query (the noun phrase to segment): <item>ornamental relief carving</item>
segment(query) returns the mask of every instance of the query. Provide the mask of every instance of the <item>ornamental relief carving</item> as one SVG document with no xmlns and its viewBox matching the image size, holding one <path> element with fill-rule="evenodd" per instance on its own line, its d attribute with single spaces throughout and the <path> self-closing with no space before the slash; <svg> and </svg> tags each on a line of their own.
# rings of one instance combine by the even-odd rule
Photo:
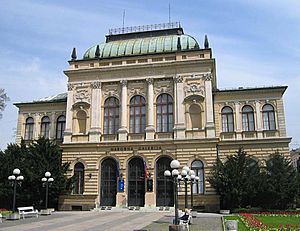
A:
<svg viewBox="0 0 300 231">
<path fill-rule="evenodd" d="M 148 88 L 146 88 L 144 83 L 143 82 L 141 83 L 130 83 L 129 87 L 129 91 L 128 92 L 129 98 L 135 95 L 143 95 L 141 96 L 146 97 L 146 89 Z"/>
<path fill-rule="evenodd" d="M 78 103 L 82 102 L 90 104 L 91 102 L 91 98 L 90 89 L 85 87 L 77 87 L 75 92 L 74 95 L 74 104 L 77 103 Z"/>
<path fill-rule="evenodd" d="M 101 89 L 101 82 L 100 81 L 96 81 L 91 83 L 91 88 L 94 89 Z"/>
<path fill-rule="evenodd" d="M 158 95 L 163 93 L 167 93 L 171 95 L 173 95 L 173 81 L 172 84 L 170 80 L 159 80 L 154 82 L 154 92 L 155 96 L 159 96 Z"/>
<path fill-rule="evenodd" d="M 185 98 L 186 97 L 193 95 L 199 95 L 203 97 L 204 99 L 205 97 L 205 87 L 199 84 L 193 83 L 191 83 L 184 87 Z"/>
<path fill-rule="evenodd" d="M 104 90 L 102 92 L 104 98 L 107 98 L 113 96 L 119 98 L 120 92 L 119 86 L 115 84 L 107 84 L 103 85 L 103 87 Z"/>
</svg>

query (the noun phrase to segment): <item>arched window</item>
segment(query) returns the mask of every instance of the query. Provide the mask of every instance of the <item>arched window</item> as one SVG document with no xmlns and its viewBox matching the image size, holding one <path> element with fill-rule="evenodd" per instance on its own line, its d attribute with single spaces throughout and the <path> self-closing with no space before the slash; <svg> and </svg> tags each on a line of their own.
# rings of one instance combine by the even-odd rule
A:
<svg viewBox="0 0 300 231">
<path fill-rule="evenodd" d="M 87 115 L 85 111 L 81 110 L 77 112 L 77 116 L 78 128 L 78 133 L 80 133 L 85 134 L 86 132 L 86 125 Z"/>
<path fill-rule="evenodd" d="M 48 116 L 44 116 L 41 121 L 41 137 L 48 138 L 49 138 L 50 122 L 50 120 Z"/>
<path fill-rule="evenodd" d="M 242 110 L 242 116 L 243 130 L 246 131 L 253 131 L 255 130 L 254 121 L 254 114 L 253 110 L 251 106 L 244 106 Z"/>
<path fill-rule="evenodd" d="M 75 164 L 74 169 L 74 175 L 75 181 L 73 190 L 73 194 L 83 194 L 84 190 L 84 165 L 81 163 L 79 162 Z"/>
<path fill-rule="evenodd" d="M 275 116 L 274 107 L 272 105 L 268 104 L 267 104 L 263 106 L 263 124 L 264 130 L 274 130 L 276 129 Z"/>
<path fill-rule="evenodd" d="M 145 101 L 144 97 L 138 95 L 133 97 L 132 97 L 130 101 L 130 133 L 143 133 L 145 129 L 146 125 L 146 120 L 145 105 Z"/>
<path fill-rule="evenodd" d="M 65 129 L 65 125 L 66 121 L 65 116 L 61 115 L 62 116 L 59 116 L 57 120 L 56 135 L 56 139 L 62 140 L 63 138 L 64 131 Z"/>
<path fill-rule="evenodd" d="M 199 105 L 193 104 L 192 104 L 189 109 L 189 111 L 191 122 L 191 127 L 194 128 L 199 128 L 203 127 L 201 125 L 201 109 Z"/>
<path fill-rule="evenodd" d="M 119 101 L 117 98 L 113 97 L 109 97 L 109 98 L 105 100 L 104 107 L 104 134 L 116 134 L 119 128 Z"/>
<path fill-rule="evenodd" d="M 195 175 L 199 177 L 199 181 L 198 184 L 193 184 L 193 193 L 196 194 L 204 194 L 204 166 L 201 160 L 196 160 L 192 162 L 191 169 L 195 171 Z"/>
<path fill-rule="evenodd" d="M 156 110 L 156 128 L 157 132 L 171 132 L 173 128 L 173 101 L 172 97 L 168 94 L 165 94 L 165 93 L 158 96 L 156 104 L 157 109 Z"/>
<path fill-rule="evenodd" d="M 223 108 L 221 112 L 222 118 L 222 131 L 225 132 L 232 132 L 234 131 L 234 127 L 233 110 L 229 107 L 227 106 Z"/>
<path fill-rule="evenodd" d="M 32 117 L 30 117 L 26 119 L 25 128 L 25 135 L 24 139 L 27 140 L 31 140 L 33 139 L 33 135 L 34 121 Z"/>
</svg>

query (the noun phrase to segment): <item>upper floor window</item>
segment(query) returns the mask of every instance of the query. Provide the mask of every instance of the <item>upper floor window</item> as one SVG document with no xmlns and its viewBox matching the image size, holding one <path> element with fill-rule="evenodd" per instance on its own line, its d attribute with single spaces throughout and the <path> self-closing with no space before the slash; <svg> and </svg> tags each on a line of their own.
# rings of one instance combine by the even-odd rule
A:
<svg viewBox="0 0 300 231">
<path fill-rule="evenodd" d="M 189 108 L 189 112 L 191 121 L 191 127 L 194 128 L 199 128 L 203 127 L 201 125 L 201 110 L 200 106 L 196 104 L 192 104 Z"/>
<path fill-rule="evenodd" d="M 50 120 L 48 116 L 44 116 L 41 121 L 41 137 L 48 138 L 49 138 L 50 122 Z"/>
<path fill-rule="evenodd" d="M 276 128 L 275 120 L 275 116 L 274 107 L 272 105 L 268 104 L 267 104 L 265 105 L 264 105 L 262 109 L 263 109 L 263 124 L 264 130 L 275 130 Z"/>
<path fill-rule="evenodd" d="M 116 134 L 119 128 L 119 101 L 117 98 L 113 97 L 109 97 L 109 98 L 105 100 L 104 107 L 104 134 Z"/>
<path fill-rule="evenodd" d="M 253 131 L 255 130 L 254 119 L 254 115 L 253 108 L 250 106 L 244 106 L 242 109 L 242 116 L 243 130 L 246 131 Z"/>
<path fill-rule="evenodd" d="M 138 95 L 133 97 L 132 97 L 130 101 L 130 133 L 143 133 L 145 129 L 146 125 L 146 118 L 145 105 L 145 101 L 144 97 Z"/>
<path fill-rule="evenodd" d="M 223 108 L 221 112 L 222 118 L 222 131 L 225 132 L 233 132 L 234 130 L 234 125 L 233 112 L 232 108 L 231 108 L 227 106 Z"/>
<path fill-rule="evenodd" d="M 86 132 L 86 131 L 87 115 L 85 111 L 81 110 L 77 112 L 77 117 L 78 127 L 78 131 L 77 129 L 78 133 L 80 133 L 85 134 Z"/>
<path fill-rule="evenodd" d="M 156 128 L 157 132 L 171 132 L 173 128 L 173 101 L 172 97 L 168 94 L 165 94 L 165 93 L 158 96 L 156 104 Z"/>
<path fill-rule="evenodd" d="M 64 133 L 66 120 L 64 115 L 60 115 L 62 116 L 59 116 L 57 120 L 56 135 L 56 139 L 63 139 L 63 135 Z"/>
<path fill-rule="evenodd" d="M 203 194 L 204 192 L 204 166 L 201 160 L 196 160 L 192 162 L 191 169 L 195 171 L 195 175 L 199 177 L 199 181 L 198 184 L 193 184 L 193 193 L 196 194 Z"/>
<path fill-rule="evenodd" d="M 26 119 L 25 128 L 25 135 L 24 139 L 27 140 L 31 140 L 33 139 L 33 135 L 34 121 L 32 117 L 30 117 Z"/>
<path fill-rule="evenodd" d="M 84 165 L 81 163 L 79 162 L 75 164 L 74 169 L 74 177 L 75 179 L 73 191 L 74 194 L 83 194 L 84 190 Z"/>
</svg>

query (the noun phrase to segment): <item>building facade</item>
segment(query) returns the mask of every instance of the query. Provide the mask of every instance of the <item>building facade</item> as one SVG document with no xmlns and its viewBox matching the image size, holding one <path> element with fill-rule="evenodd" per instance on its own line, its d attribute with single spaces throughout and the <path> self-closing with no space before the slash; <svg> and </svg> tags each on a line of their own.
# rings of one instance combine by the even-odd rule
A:
<svg viewBox="0 0 300 231">
<path fill-rule="evenodd" d="M 156 25 L 116 30 L 111 30 L 104 43 L 93 46 L 86 51 L 82 59 L 78 59 L 74 48 L 68 69 L 64 72 L 68 79 L 68 89 L 67 93 L 27 103 L 18 103 L 19 112 L 17 134 L 17 143 L 23 138 L 29 140 L 43 136 L 60 141 L 63 149 L 63 162 L 71 162 L 68 177 L 75 175 L 77 180 L 72 193 L 60 196 L 60 209 L 71 210 L 81 209 L 85 210 L 101 206 L 124 207 L 168 207 L 174 205 L 173 192 L 173 184 L 162 175 L 173 159 L 178 159 L 182 166 L 186 165 L 195 170 L 200 179 L 199 184 L 193 186 L 194 206 L 209 211 L 217 211 L 219 207 L 219 197 L 207 181 L 211 169 L 217 158 L 226 159 L 227 155 L 234 154 L 241 146 L 250 155 L 259 160 L 262 165 L 276 150 L 288 156 L 290 139 L 286 134 L 284 110 L 282 97 L 287 87 L 240 88 L 229 90 L 221 90 L 217 88 L 215 61 L 206 36 L 202 48 L 194 37 L 185 34 L 179 24 L 165 24 L 160 27 Z M 182 186 L 179 193 L 183 194 Z"/>
</svg>

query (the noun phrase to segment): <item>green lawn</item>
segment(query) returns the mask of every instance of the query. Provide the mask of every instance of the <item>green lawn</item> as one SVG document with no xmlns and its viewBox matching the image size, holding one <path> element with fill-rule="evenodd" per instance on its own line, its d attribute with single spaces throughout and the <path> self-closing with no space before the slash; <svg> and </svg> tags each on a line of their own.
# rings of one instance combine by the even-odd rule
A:
<svg viewBox="0 0 300 231">
<path fill-rule="evenodd" d="M 226 221 L 227 220 L 238 220 L 238 230 L 241 231 L 247 231 L 249 230 L 240 219 L 239 216 L 224 216 L 224 220 Z"/>
<path fill-rule="evenodd" d="M 294 225 L 300 225 L 300 217 L 292 216 L 267 216 L 261 215 L 263 216 L 257 215 L 255 215 L 258 219 L 264 223 L 264 224 L 273 225 L 279 226 L 280 224 L 287 225 L 285 224 Z"/>
</svg>

